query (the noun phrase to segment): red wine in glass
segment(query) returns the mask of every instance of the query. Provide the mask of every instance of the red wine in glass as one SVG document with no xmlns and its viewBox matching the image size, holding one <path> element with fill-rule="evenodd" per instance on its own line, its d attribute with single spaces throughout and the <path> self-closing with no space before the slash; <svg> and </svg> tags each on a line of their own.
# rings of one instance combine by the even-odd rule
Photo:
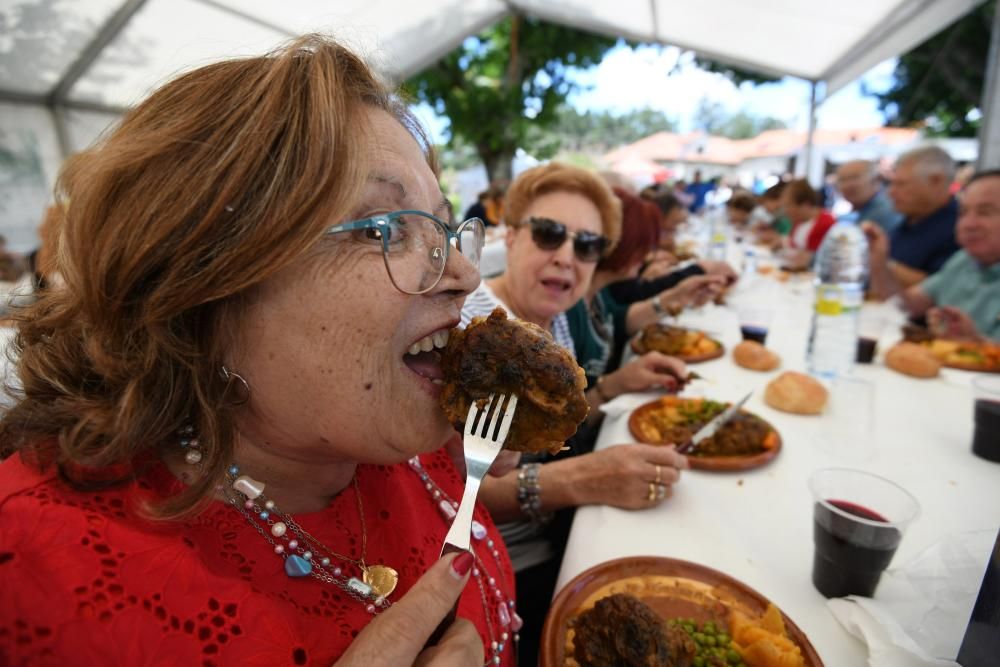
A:
<svg viewBox="0 0 1000 667">
<path fill-rule="evenodd" d="M 847 501 L 829 499 L 825 502 L 850 516 L 836 512 L 822 503 L 814 503 L 814 534 L 815 552 L 812 578 L 815 587 L 826 597 L 842 597 L 848 595 L 873 596 L 883 570 L 887 568 L 901 539 L 901 531 L 892 525 L 880 514 L 863 506 Z M 849 517 L 859 517 L 867 522 L 858 521 Z"/>
<path fill-rule="evenodd" d="M 975 428 L 972 449 L 975 454 L 990 461 L 1000 462 L 1000 402 L 987 399 L 977 399 L 975 403 Z"/>
<path fill-rule="evenodd" d="M 762 345 L 765 343 L 768 331 L 766 327 L 755 326 L 751 325 L 743 325 L 741 328 L 742 340 L 751 340 L 759 343 Z"/>
<path fill-rule="evenodd" d="M 857 363 L 871 364 L 875 355 L 877 343 L 875 339 L 863 337 L 859 337 L 858 342 L 856 358 Z"/>
</svg>

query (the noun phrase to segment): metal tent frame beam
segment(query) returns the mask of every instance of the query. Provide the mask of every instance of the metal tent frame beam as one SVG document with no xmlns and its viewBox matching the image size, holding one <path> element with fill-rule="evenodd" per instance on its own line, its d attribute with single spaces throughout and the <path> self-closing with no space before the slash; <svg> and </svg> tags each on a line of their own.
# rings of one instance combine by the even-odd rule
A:
<svg viewBox="0 0 1000 667">
<path fill-rule="evenodd" d="M 994 11 L 990 48 L 989 48 L 981 106 L 982 118 L 979 134 L 979 152 L 977 166 L 979 170 L 1000 168 L 1000 98 L 1000 53 L 1000 3 L 998 3 Z"/>
<path fill-rule="evenodd" d="M 109 18 L 72 63 L 46 98 L 46 104 L 53 116 L 59 146 L 64 158 L 72 151 L 65 114 L 69 92 L 84 75 L 104 50 L 118 35 L 139 9 L 145 4 L 146 0 L 126 0 Z M 81 107 L 74 105 L 76 109 Z"/>
</svg>

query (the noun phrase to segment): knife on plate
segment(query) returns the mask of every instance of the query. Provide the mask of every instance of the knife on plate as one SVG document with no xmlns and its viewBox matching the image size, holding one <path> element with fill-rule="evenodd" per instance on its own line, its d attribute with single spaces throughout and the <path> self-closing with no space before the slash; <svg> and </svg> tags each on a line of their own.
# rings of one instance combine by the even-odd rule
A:
<svg viewBox="0 0 1000 667">
<path fill-rule="evenodd" d="M 722 412 L 707 423 L 692 436 L 691 440 L 677 448 L 677 452 L 683 454 L 687 454 L 694 450 L 702 441 L 712 436 L 734 416 L 750 397 L 753 393 L 752 389 L 741 399 L 737 402 L 731 405 Z"/>
</svg>

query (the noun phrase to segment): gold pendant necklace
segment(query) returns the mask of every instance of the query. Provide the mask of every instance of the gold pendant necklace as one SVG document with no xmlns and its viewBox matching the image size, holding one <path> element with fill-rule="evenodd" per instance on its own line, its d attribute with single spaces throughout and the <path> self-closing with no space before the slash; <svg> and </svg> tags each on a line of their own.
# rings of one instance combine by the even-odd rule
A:
<svg viewBox="0 0 1000 667">
<path fill-rule="evenodd" d="M 234 465 L 229 468 L 228 473 L 234 480 L 231 487 L 247 498 L 246 507 L 240 508 L 239 503 L 233 503 L 254 525 L 254 521 L 247 510 L 258 512 L 258 517 L 268 523 L 271 536 L 282 539 L 289 530 L 305 542 L 313 544 L 312 548 L 298 544 L 298 540 L 288 539 L 288 548 L 292 550 L 288 555 L 284 545 L 275 544 L 276 552 L 286 556 L 286 572 L 291 576 L 303 576 L 313 573 L 314 562 L 313 551 L 323 550 L 332 556 L 352 564 L 361 571 L 363 584 L 369 588 L 375 599 L 384 600 L 394 591 L 398 583 L 399 575 L 395 569 L 385 564 L 368 565 L 366 561 L 367 553 L 367 533 L 364 509 L 357 476 L 352 477 L 361 528 L 361 558 L 353 558 L 330 549 L 300 526 L 291 515 L 280 516 L 274 502 L 263 496 L 264 484 L 244 475 L 237 476 L 240 470 Z M 317 560 L 322 567 L 332 567 L 329 557 L 322 557 Z M 257 503 L 263 504 L 263 511 L 258 510 Z M 336 567 L 335 575 L 340 577 L 340 570 Z M 294 551 L 302 551 L 301 557 Z M 362 590 L 362 595 L 369 595 Z"/>
<path fill-rule="evenodd" d="M 353 480 L 362 534 L 362 544 L 360 558 L 354 559 L 328 549 L 332 555 L 352 563 L 360 569 L 364 583 L 368 584 L 377 595 L 387 597 L 394 591 L 398 583 L 399 576 L 397 571 L 388 565 L 380 564 L 368 565 L 366 561 L 367 541 L 367 534 L 365 516 L 361 494 L 356 473 Z"/>
</svg>

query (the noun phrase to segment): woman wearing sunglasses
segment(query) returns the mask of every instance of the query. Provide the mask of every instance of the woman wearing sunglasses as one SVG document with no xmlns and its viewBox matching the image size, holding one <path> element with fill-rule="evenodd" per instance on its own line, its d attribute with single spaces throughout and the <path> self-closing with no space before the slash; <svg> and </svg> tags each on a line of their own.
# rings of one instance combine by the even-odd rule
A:
<svg viewBox="0 0 1000 667">
<path fill-rule="evenodd" d="M 513 315 L 536 324 L 552 333 L 557 343 L 572 351 L 573 346 L 564 313 L 585 295 L 598 260 L 617 240 L 620 230 L 620 213 L 618 203 L 608 187 L 599 177 L 582 169 L 555 163 L 525 171 L 511 186 L 504 201 L 506 225 L 507 269 L 501 276 L 484 282 L 468 298 L 462 312 L 463 326 L 473 317 L 488 314 L 499 304 Z"/>
<path fill-rule="evenodd" d="M 633 509 L 653 507 L 666 500 L 686 461 L 670 449 L 647 445 L 622 445 L 578 456 L 571 441 L 569 451 L 553 460 L 549 457 L 524 455 L 520 469 L 503 477 L 485 480 L 479 495 L 500 526 L 515 568 L 519 597 L 527 600 L 518 606 L 524 621 L 519 648 L 520 664 L 536 665 L 540 633 L 553 592 L 572 514 L 570 509 L 580 505 L 603 504 Z M 550 330 L 558 343 L 575 353 L 576 346 L 567 321 L 567 311 L 589 295 L 598 261 L 610 251 L 621 234 L 621 206 L 607 184 L 595 174 L 576 167 L 553 163 L 524 172 L 512 183 L 506 197 L 508 267 L 504 275 L 483 284 L 466 300 L 462 313 L 463 322 L 488 313 L 498 304 L 514 315 Z M 634 383 L 646 385 L 673 381 L 685 371 L 682 363 L 662 357 L 666 361 L 648 366 L 631 364 Z M 592 407 L 602 402 L 596 386 L 587 392 Z M 646 372 L 659 378 L 638 377 Z"/>
</svg>

